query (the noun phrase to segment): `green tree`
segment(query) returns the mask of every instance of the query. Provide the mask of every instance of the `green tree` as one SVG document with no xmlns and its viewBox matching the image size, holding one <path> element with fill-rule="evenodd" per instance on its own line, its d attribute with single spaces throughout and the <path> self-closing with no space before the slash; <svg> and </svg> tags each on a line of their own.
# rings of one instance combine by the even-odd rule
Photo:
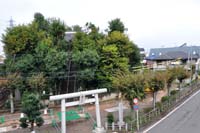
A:
<svg viewBox="0 0 200 133">
<path fill-rule="evenodd" d="M 158 72 L 154 73 L 148 76 L 152 76 L 148 79 L 151 79 L 148 81 L 149 87 L 153 93 L 153 107 L 155 108 L 156 103 L 156 99 L 157 93 L 158 91 L 164 88 L 164 81 L 163 74 L 161 72 Z"/>
<path fill-rule="evenodd" d="M 80 32 L 76 34 L 74 38 L 72 44 L 73 42 L 73 49 L 74 51 L 78 50 L 79 51 L 84 51 L 82 50 L 90 48 L 92 49 L 96 49 L 95 41 L 90 38 L 89 37 L 86 33 L 82 32 Z"/>
<path fill-rule="evenodd" d="M 118 49 L 120 56 L 121 57 L 125 57 L 129 59 L 129 62 L 130 66 L 134 66 L 139 64 L 140 62 L 140 55 L 138 47 L 132 42 L 129 39 L 125 34 L 121 33 L 118 31 L 113 31 L 113 32 L 109 34 L 106 38 L 106 44 L 109 45 L 116 45 Z"/>
<path fill-rule="evenodd" d="M 50 83 L 49 88 L 52 89 L 52 83 L 54 83 L 53 86 L 55 86 L 54 90 L 56 95 L 61 93 L 61 88 L 62 84 L 65 80 L 66 78 L 66 74 L 68 70 L 67 63 L 69 59 L 69 54 L 67 52 L 58 50 L 59 49 L 51 48 L 50 48 L 47 53 L 43 60 L 44 62 L 46 75 L 48 79 L 48 77 L 52 78 L 47 80 L 50 80 L 46 82 Z"/>
<path fill-rule="evenodd" d="M 124 25 L 122 21 L 118 18 L 115 19 L 110 21 L 109 23 L 108 32 L 110 33 L 114 31 L 118 31 L 122 33 L 124 33 L 125 29 L 126 30 Z"/>
<path fill-rule="evenodd" d="M 23 95 L 22 104 L 22 112 L 26 115 L 25 118 L 21 118 L 20 121 L 21 122 L 20 126 L 23 126 L 21 127 L 26 128 L 28 125 L 29 122 L 31 125 L 30 130 L 33 131 L 34 131 L 34 124 L 35 122 L 37 126 L 41 126 L 44 122 L 43 118 L 39 115 L 41 115 L 40 109 L 42 109 L 42 106 L 40 102 L 39 96 L 33 93 L 26 93 Z"/>
<path fill-rule="evenodd" d="M 39 41 L 40 41 L 47 37 L 46 36 L 44 31 L 38 31 L 38 25 L 35 23 L 31 23 L 33 24 L 25 25 L 19 25 L 15 27 L 7 29 L 5 35 L 4 33 L 2 37 L 2 41 L 5 45 L 4 46 L 4 51 L 6 55 L 7 56 L 11 56 L 24 54 L 29 53 L 29 54 L 33 52 L 33 51 L 37 45 Z"/>
<path fill-rule="evenodd" d="M 63 78 L 65 72 L 67 71 L 66 67 L 67 57 L 67 43 L 64 38 L 65 36 L 66 27 L 64 23 L 59 19 L 47 19 L 40 13 L 34 13 L 34 20 L 30 24 L 22 25 L 17 26 L 12 28 L 8 28 L 6 32 L 3 36 L 2 41 L 5 43 L 4 50 L 6 54 L 5 67 L 5 72 L 10 73 L 18 72 L 22 76 L 23 76 L 25 81 L 25 85 L 29 87 L 32 86 L 28 80 L 28 78 L 37 77 L 39 73 L 43 72 L 43 77 L 52 77 L 51 81 L 60 86 L 60 82 L 64 82 L 57 79 L 62 75 Z M 46 82 L 49 83 L 49 81 Z"/>
<path fill-rule="evenodd" d="M 134 65 L 139 64 L 140 59 L 139 54 L 139 50 L 136 45 L 132 43 L 126 35 L 120 32 L 115 30 L 116 31 L 110 32 L 106 37 L 105 35 L 104 39 L 100 39 L 99 44 L 99 53 L 100 57 L 99 68 L 98 76 L 99 82 L 100 83 L 105 87 L 111 88 L 112 78 L 117 71 L 121 71 L 125 72 L 129 71 L 129 68 Z"/>
<path fill-rule="evenodd" d="M 31 54 L 24 54 L 16 58 L 13 64 L 15 68 L 15 71 L 21 72 L 21 75 L 24 76 L 28 76 L 27 74 L 31 72 L 31 70 L 32 72 L 35 66 L 34 63 L 35 65 L 35 60 L 33 55 Z"/>
<path fill-rule="evenodd" d="M 113 88 L 114 88 L 121 93 L 124 98 L 129 101 L 130 106 L 132 107 L 132 101 L 134 98 L 143 99 L 145 96 L 144 90 L 145 86 L 145 79 L 143 75 L 130 73 L 131 72 L 123 73 L 125 72 L 120 72 L 114 75 L 112 82 Z"/>
<path fill-rule="evenodd" d="M 41 30 L 47 31 L 49 26 L 49 23 L 48 22 L 43 15 L 44 14 L 42 14 L 38 12 L 37 11 L 34 15 L 34 22 L 38 24 L 38 29 Z"/>
<path fill-rule="evenodd" d="M 64 45 L 62 44 L 64 43 L 65 45 L 66 41 L 64 40 L 65 34 L 65 33 L 67 29 L 64 23 L 65 22 L 63 22 L 59 19 L 51 18 L 53 19 L 49 19 L 49 33 L 53 39 L 53 45 L 61 48 L 62 49 L 64 48 L 60 46 Z"/>
<path fill-rule="evenodd" d="M 111 88 L 112 86 L 111 87 L 112 82 L 112 78 L 117 71 L 128 72 L 128 67 L 129 69 L 128 63 L 128 59 L 126 58 L 120 57 L 118 50 L 119 49 L 115 46 L 117 45 L 104 45 L 101 50 L 99 67 L 98 76 L 99 81 L 103 88 L 104 87 Z"/>
<path fill-rule="evenodd" d="M 96 84 L 92 84 L 93 80 L 95 82 L 96 79 L 95 74 L 98 69 L 99 56 L 96 50 L 90 49 L 85 49 L 82 51 L 77 51 L 73 54 L 73 58 L 72 56 L 74 62 L 78 67 L 79 72 L 78 73 L 78 79 L 80 83 L 80 84 L 83 88 L 87 88 L 89 89 L 90 87 L 94 89 L 96 86 Z"/>
<path fill-rule="evenodd" d="M 95 82 L 96 80 L 96 74 L 95 74 L 98 68 L 99 59 L 99 55 L 97 52 L 97 48 L 95 47 L 95 43 L 86 33 L 80 32 L 79 33 L 78 32 L 73 40 L 73 47 L 72 56 L 72 60 L 76 65 L 78 72 L 78 77 L 77 77 L 80 84 L 84 89 L 87 88 L 95 88 L 96 86 Z"/>
<path fill-rule="evenodd" d="M 82 32 L 82 27 L 78 25 L 74 25 L 73 24 L 72 29 L 71 31 L 80 32 Z"/>
<path fill-rule="evenodd" d="M 174 70 L 173 71 L 174 68 L 170 69 L 168 69 L 162 74 L 164 74 L 164 78 L 165 80 L 168 93 L 168 96 L 170 96 L 170 88 L 172 84 L 176 77 L 175 78 L 175 73 L 173 72 Z"/>
<path fill-rule="evenodd" d="M 24 90 L 25 88 L 24 81 L 20 74 L 16 73 L 12 74 L 7 75 L 8 82 L 6 82 L 6 88 L 10 90 L 11 94 L 10 92 L 10 99 L 11 113 L 14 113 L 14 100 L 13 96 L 14 92 L 16 89 L 20 90 Z"/>
<path fill-rule="evenodd" d="M 100 45 L 99 44 L 98 40 L 99 42 L 102 38 L 103 40 L 105 36 L 104 35 L 104 34 L 99 32 L 99 27 L 98 27 L 94 24 L 90 22 L 91 23 L 87 22 L 89 23 L 86 23 L 85 28 L 86 26 L 86 31 L 91 39 L 95 41 L 96 45 Z"/>
<path fill-rule="evenodd" d="M 27 83 L 30 88 L 31 92 L 36 92 L 34 93 L 42 94 L 42 91 L 45 89 L 46 85 L 46 80 L 43 73 L 39 73 L 39 75 L 37 72 L 37 75 L 33 75 L 27 79 Z"/>
<path fill-rule="evenodd" d="M 185 79 L 189 77 L 189 73 L 182 67 L 175 67 L 177 68 L 173 69 L 173 71 L 176 75 L 176 77 L 179 81 L 179 89 L 181 89 L 181 85 L 184 79 Z"/>
</svg>

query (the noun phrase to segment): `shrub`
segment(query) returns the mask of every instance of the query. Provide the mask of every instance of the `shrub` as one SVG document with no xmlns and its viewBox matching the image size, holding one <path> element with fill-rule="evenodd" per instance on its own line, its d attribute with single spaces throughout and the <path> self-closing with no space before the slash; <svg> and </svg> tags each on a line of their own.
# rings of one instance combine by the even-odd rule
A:
<svg viewBox="0 0 200 133">
<path fill-rule="evenodd" d="M 21 122 L 20 125 L 22 128 L 27 128 L 28 126 L 27 122 L 27 118 L 25 116 L 24 118 L 20 118 L 19 122 L 20 121 Z"/>
<path fill-rule="evenodd" d="M 42 104 L 41 106 L 40 100 L 38 95 L 33 93 L 24 93 L 22 99 L 22 111 L 26 116 L 27 120 L 25 119 L 21 119 L 21 121 L 19 122 L 21 122 L 20 126 L 26 127 L 26 124 L 30 124 L 31 125 L 30 130 L 33 131 L 34 131 L 34 123 L 35 123 L 40 126 L 41 126 L 42 123 L 43 125 L 42 117 L 40 117 L 41 113 L 40 111 L 42 108 Z"/>
<path fill-rule="evenodd" d="M 128 122 L 132 121 L 132 117 L 130 116 L 125 116 L 124 119 L 124 121 L 128 123 Z"/>
<path fill-rule="evenodd" d="M 172 90 L 170 93 L 170 95 L 174 95 L 178 93 L 178 90 Z"/>
<path fill-rule="evenodd" d="M 45 100 L 49 99 L 50 94 L 49 96 L 49 94 L 45 94 L 41 95 L 41 100 Z"/>
<path fill-rule="evenodd" d="M 37 117 L 36 120 L 36 125 L 38 126 L 42 126 L 44 122 L 43 118 L 41 117 Z"/>
<path fill-rule="evenodd" d="M 169 96 L 163 96 L 161 99 L 162 104 L 163 103 L 169 100 Z"/>
<path fill-rule="evenodd" d="M 6 100 L 5 104 L 4 102 L 4 106 L 6 109 L 10 109 L 10 100 Z"/>
<path fill-rule="evenodd" d="M 114 117 L 112 113 L 108 113 L 107 117 L 107 121 L 110 125 L 113 121 L 114 123 Z"/>
<path fill-rule="evenodd" d="M 162 105 L 162 103 L 160 102 L 156 102 L 156 108 L 157 108 L 161 109 Z"/>
<path fill-rule="evenodd" d="M 143 111 L 145 113 L 147 113 L 153 110 L 153 107 L 146 107 L 148 108 L 144 108 Z"/>
</svg>

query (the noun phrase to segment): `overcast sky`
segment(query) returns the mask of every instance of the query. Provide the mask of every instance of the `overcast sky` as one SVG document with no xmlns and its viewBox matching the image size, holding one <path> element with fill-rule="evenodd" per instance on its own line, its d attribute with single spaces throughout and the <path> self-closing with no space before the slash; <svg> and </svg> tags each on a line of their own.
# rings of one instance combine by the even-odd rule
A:
<svg viewBox="0 0 200 133">
<path fill-rule="evenodd" d="M 12 16 L 15 25 L 19 24 L 28 23 L 33 20 L 33 16 L 35 12 L 40 12 L 46 17 L 55 17 L 59 18 L 65 22 L 69 26 L 77 24 L 83 26 L 87 22 L 91 22 L 99 26 L 102 31 L 108 27 L 108 21 L 116 18 L 120 18 L 128 29 L 127 33 L 132 41 L 136 43 L 140 47 L 142 47 L 148 50 L 151 48 L 169 47 L 178 46 L 186 42 L 189 45 L 200 45 L 200 0 L 0 0 L 0 31 L 1 35 L 9 24 L 9 20 Z"/>
</svg>

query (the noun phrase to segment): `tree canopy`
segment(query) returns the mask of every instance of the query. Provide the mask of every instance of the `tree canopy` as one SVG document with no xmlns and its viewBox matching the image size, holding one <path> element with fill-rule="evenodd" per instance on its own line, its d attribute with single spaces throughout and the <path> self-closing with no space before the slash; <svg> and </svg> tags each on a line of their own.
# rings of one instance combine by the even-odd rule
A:
<svg viewBox="0 0 200 133">
<path fill-rule="evenodd" d="M 4 67 L 3 67 L 6 73 L 16 73 L 23 78 L 23 91 L 28 90 L 32 92 L 36 92 L 41 93 L 41 90 L 48 90 L 48 92 L 53 91 L 57 94 L 65 91 L 66 80 L 70 79 L 70 71 L 73 70 L 75 75 L 71 75 L 76 77 L 74 80 L 79 83 L 75 86 L 79 89 L 80 85 L 84 89 L 92 89 L 104 87 L 113 88 L 112 83 L 113 77 L 117 71 L 128 72 L 132 66 L 139 64 L 139 49 L 128 37 L 124 32 L 125 31 L 125 27 L 123 23 L 120 19 L 114 19 L 109 22 L 109 30 L 108 34 L 100 32 L 100 28 L 91 22 L 87 22 L 83 27 L 75 24 L 71 27 L 66 25 L 60 18 L 47 18 L 38 12 L 34 14 L 33 21 L 28 24 L 20 25 L 10 28 L 8 28 L 2 38 L 2 42 L 5 44 L 4 49 L 6 56 Z M 75 31 L 76 33 L 71 41 L 65 40 L 65 31 Z"/>
<path fill-rule="evenodd" d="M 124 33 L 125 29 L 125 27 L 122 21 L 118 18 L 114 19 L 110 21 L 109 20 L 108 32 L 110 33 L 114 31 L 118 31 L 122 33 Z"/>
</svg>

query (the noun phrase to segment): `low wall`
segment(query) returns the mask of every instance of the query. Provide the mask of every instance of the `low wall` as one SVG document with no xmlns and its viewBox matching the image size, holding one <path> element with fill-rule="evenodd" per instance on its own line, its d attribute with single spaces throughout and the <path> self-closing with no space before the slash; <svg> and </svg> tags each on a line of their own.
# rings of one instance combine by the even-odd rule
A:
<svg viewBox="0 0 200 133">
<path fill-rule="evenodd" d="M 114 99 L 119 95 L 116 93 L 111 93 L 110 95 L 106 95 L 100 98 L 100 101 L 105 101 Z"/>
</svg>

